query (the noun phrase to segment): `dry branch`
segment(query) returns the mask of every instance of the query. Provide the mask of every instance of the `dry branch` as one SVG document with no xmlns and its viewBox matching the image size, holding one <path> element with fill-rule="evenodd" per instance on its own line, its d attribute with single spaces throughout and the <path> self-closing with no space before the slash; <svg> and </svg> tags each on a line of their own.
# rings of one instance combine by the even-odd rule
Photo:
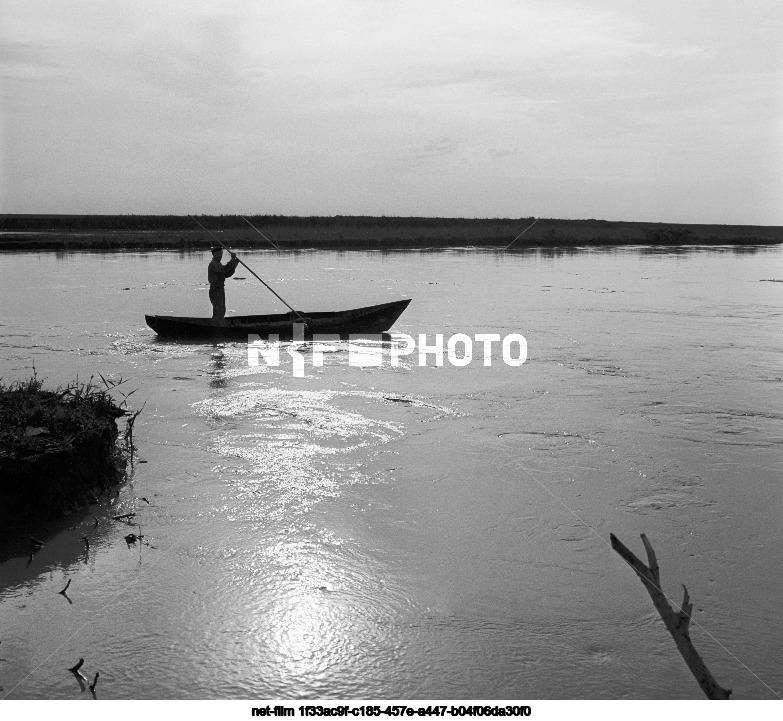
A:
<svg viewBox="0 0 783 721">
<path fill-rule="evenodd" d="M 95 689 L 100 675 L 99 672 L 96 672 L 93 682 L 89 686 L 89 688 L 92 694 L 93 698 L 97 699 Z"/>
<path fill-rule="evenodd" d="M 645 534 L 640 535 L 646 551 L 649 565 L 645 564 L 613 534 L 610 534 L 611 546 L 636 572 L 645 587 L 688 667 L 708 699 L 729 699 L 731 691 L 721 687 L 714 678 L 693 645 L 689 635 L 689 625 L 691 617 L 692 605 L 687 589 L 683 584 L 684 596 L 679 613 L 673 610 L 661 588 L 659 566 L 653 549 Z"/>
</svg>

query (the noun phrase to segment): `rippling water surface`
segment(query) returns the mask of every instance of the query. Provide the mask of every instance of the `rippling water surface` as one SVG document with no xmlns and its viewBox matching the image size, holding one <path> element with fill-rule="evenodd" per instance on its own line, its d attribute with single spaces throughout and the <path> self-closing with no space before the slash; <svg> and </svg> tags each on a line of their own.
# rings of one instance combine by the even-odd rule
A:
<svg viewBox="0 0 783 721">
<path fill-rule="evenodd" d="M 165 343 L 143 324 L 143 314 L 208 315 L 205 254 L 5 254 L 0 256 L 0 374 L 6 382 L 36 373 L 52 385 L 94 374 L 126 379 L 136 407 L 146 404 L 135 429 L 140 458 L 122 491 L 57 529 L 35 559 L 11 558 L 0 565 L 0 698 L 85 698 L 68 667 L 84 656 L 84 675 L 102 674 L 97 690 L 101 698 L 697 698 L 701 696 L 639 581 L 607 544 L 612 531 L 640 554 L 639 532 L 647 533 L 658 553 L 664 588 L 678 603 L 683 582 L 695 603 L 692 637 L 718 680 L 742 699 L 783 696 L 783 484 L 783 335 L 782 250 L 621 249 L 566 252 L 247 253 L 244 257 L 280 294 L 302 310 L 341 309 L 409 297 L 414 300 L 395 326 L 391 346 L 401 342 L 399 334 L 520 333 L 527 337 L 529 361 L 522 366 L 482 365 L 478 348 L 469 367 L 418 365 L 416 355 L 402 357 L 399 367 L 350 365 L 347 344 L 338 344 L 316 368 L 307 349 L 306 378 L 295 378 L 286 352 L 279 367 L 250 367 L 244 343 Z M 242 269 L 227 285 L 228 307 L 239 313 L 285 310 Z M 110 517 L 135 511 L 145 544 L 125 544 L 130 528 Z M 57 593 L 70 578 L 69 601 Z"/>
</svg>

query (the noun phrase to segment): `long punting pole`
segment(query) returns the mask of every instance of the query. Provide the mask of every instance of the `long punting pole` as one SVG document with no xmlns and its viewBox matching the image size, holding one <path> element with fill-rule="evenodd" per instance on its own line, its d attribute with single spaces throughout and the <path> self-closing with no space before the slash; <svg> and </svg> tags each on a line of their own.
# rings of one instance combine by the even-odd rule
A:
<svg viewBox="0 0 783 721">
<path fill-rule="evenodd" d="M 238 262 L 256 278 L 271 292 L 306 324 L 305 318 L 286 301 L 244 262 L 237 256 Z M 231 254 L 236 255 L 218 238 L 207 228 L 197 220 L 194 216 L 190 215 L 189 217 L 211 236 L 219 245 Z"/>
</svg>

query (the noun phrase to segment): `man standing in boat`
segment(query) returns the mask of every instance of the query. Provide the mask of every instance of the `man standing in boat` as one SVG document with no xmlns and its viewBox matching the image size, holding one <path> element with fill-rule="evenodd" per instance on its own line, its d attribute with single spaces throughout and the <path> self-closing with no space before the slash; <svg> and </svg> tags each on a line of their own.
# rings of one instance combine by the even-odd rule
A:
<svg viewBox="0 0 783 721">
<path fill-rule="evenodd" d="M 209 297 L 213 307 L 213 322 L 220 325 L 223 321 L 226 313 L 225 292 L 225 279 L 233 275 L 239 262 L 236 254 L 230 252 L 231 258 L 227 264 L 221 265 L 223 249 L 216 245 L 212 250 L 212 260 L 208 265 Z"/>
</svg>

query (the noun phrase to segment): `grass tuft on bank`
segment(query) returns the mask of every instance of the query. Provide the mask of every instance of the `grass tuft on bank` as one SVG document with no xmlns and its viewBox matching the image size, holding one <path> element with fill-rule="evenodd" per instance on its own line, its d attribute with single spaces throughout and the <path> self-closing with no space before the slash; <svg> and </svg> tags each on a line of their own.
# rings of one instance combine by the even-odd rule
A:
<svg viewBox="0 0 783 721">
<path fill-rule="evenodd" d="M 44 390 L 42 381 L 34 375 L 30 379 L 6 384 L 0 379 L 0 540 L 7 540 L 17 534 L 58 518 L 71 511 L 95 502 L 97 495 L 120 482 L 124 476 L 126 453 L 117 443 L 118 436 L 117 419 L 127 414 L 127 410 L 108 393 L 113 384 L 95 385 L 92 380 L 82 384 L 78 380 L 52 390 Z"/>
</svg>

